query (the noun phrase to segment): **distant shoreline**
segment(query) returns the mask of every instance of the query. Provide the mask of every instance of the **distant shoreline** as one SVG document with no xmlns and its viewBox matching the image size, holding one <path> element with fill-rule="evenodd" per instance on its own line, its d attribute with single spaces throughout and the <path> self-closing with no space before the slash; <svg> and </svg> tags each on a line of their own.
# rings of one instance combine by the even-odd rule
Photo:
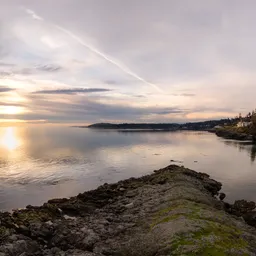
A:
<svg viewBox="0 0 256 256">
<path fill-rule="evenodd" d="M 87 128 L 88 129 L 99 130 L 112 131 L 116 131 L 122 133 L 132 133 L 149 132 L 171 132 L 188 131 L 193 131 L 204 132 L 202 131 L 209 132 L 214 132 L 210 129 L 179 129 L 181 128 L 175 129 L 133 129 L 125 128 L 127 129 L 113 128 L 92 128 L 85 126 L 73 126 L 73 128 L 79 128 L 83 129 Z"/>
<path fill-rule="evenodd" d="M 229 119 L 222 119 L 220 120 L 212 120 L 200 122 L 194 122 L 179 124 L 181 123 L 116 123 L 118 124 L 112 123 L 97 123 L 87 126 L 74 126 L 72 127 L 80 128 L 101 129 L 115 130 L 126 131 L 128 130 L 132 132 L 137 131 L 152 131 L 156 132 L 167 131 L 190 130 L 201 131 L 205 131 L 212 130 L 214 127 L 228 124 L 232 121 Z"/>
</svg>

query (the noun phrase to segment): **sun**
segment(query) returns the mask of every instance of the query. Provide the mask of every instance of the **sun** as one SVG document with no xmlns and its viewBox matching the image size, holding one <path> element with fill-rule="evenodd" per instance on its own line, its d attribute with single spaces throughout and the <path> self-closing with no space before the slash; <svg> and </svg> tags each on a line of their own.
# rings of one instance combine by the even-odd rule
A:
<svg viewBox="0 0 256 256">
<path fill-rule="evenodd" d="M 15 106 L 1 106 L 0 109 L 0 113 L 3 114 L 10 115 L 14 115 L 18 114 L 23 113 L 23 108 Z"/>
</svg>

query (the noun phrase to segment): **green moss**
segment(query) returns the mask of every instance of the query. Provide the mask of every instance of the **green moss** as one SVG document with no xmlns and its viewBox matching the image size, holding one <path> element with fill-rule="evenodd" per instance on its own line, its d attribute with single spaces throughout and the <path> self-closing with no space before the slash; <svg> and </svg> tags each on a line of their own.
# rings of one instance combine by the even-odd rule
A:
<svg viewBox="0 0 256 256">
<path fill-rule="evenodd" d="M 188 200 L 179 201 L 179 202 L 180 203 L 172 205 L 166 208 L 162 209 L 156 213 L 152 223 L 151 228 L 152 228 L 161 223 L 163 223 L 175 220 L 183 216 L 187 218 L 188 219 L 195 219 L 200 218 L 200 211 L 205 208 L 204 205 L 199 204 Z M 187 212 L 181 213 L 173 213 L 173 211 L 177 211 L 178 210 L 182 211 L 183 210 Z"/>
<path fill-rule="evenodd" d="M 213 248 L 205 248 L 203 251 L 194 253 L 193 252 L 191 253 L 185 254 L 188 256 L 227 256 L 227 253 L 226 253 L 222 251 L 217 250 L 219 249 Z"/>
<path fill-rule="evenodd" d="M 152 228 L 161 223 L 163 223 L 170 222 L 170 221 L 178 219 L 180 217 L 185 216 L 182 214 L 175 214 L 168 216 L 161 219 L 156 220 L 152 225 L 151 223 L 151 228 Z"/>
<path fill-rule="evenodd" d="M 212 221 L 207 221 L 205 226 L 198 231 L 194 232 L 190 234 L 185 234 L 177 236 L 171 243 L 171 255 L 188 255 L 193 256 L 200 255 L 205 256 L 209 255 L 212 256 L 216 256 L 229 255 L 230 249 L 237 251 L 237 255 L 248 255 L 247 252 L 248 243 L 240 236 L 241 232 L 236 228 L 223 225 L 216 223 Z M 184 252 L 190 247 L 193 252 Z M 196 249 L 192 248 L 191 245 L 196 245 Z"/>
<path fill-rule="evenodd" d="M 155 214 L 151 228 L 153 228 L 157 225 L 163 223 L 170 222 L 182 217 L 186 218 L 187 220 L 191 220 L 191 225 L 196 224 L 197 230 L 193 232 L 188 232 L 185 234 L 181 234 L 172 239 L 171 246 L 171 255 L 181 255 L 196 256 L 200 255 L 205 256 L 219 256 L 230 255 L 231 249 L 238 253 L 233 255 L 248 255 L 247 253 L 248 243 L 241 236 L 242 232 L 237 228 L 231 224 L 225 224 L 225 213 L 218 211 L 213 212 L 205 205 L 187 200 L 182 200 L 177 203 L 163 209 L 162 209 Z M 201 226 L 201 228 L 197 228 Z"/>
<path fill-rule="evenodd" d="M 42 222 L 50 220 L 53 218 L 53 214 L 49 211 L 45 210 L 22 210 L 24 211 L 19 211 L 18 213 L 13 215 L 15 223 L 19 224 L 23 224 L 27 222 L 29 223 L 34 222 Z"/>
</svg>

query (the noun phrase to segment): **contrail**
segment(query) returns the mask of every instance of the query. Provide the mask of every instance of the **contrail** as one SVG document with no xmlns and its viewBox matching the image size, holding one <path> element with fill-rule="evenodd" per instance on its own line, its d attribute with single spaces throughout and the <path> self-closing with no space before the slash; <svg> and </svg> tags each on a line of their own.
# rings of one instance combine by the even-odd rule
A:
<svg viewBox="0 0 256 256">
<path fill-rule="evenodd" d="M 152 83 L 149 82 L 132 71 L 128 68 L 123 65 L 122 65 L 112 58 L 113 57 L 108 56 L 97 49 L 93 46 L 90 45 L 82 40 L 81 38 L 74 34 L 70 31 L 62 27 L 55 24 L 50 24 L 67 35 L 80 44 L 85 47 L 92 52 L 97 55 L 104 59 L 113 65 L 117 67 L 125 73 L 138 80 L 152 87 L 158 91 L 163 92 L 161 88 L 159 88 L 156 84 Z M 38 15 L 32 10 L 30 9 L 24 8 L 29 15 L 34 19 L 42 21 L 44 21 L 44 19 Z"/>
</svg>

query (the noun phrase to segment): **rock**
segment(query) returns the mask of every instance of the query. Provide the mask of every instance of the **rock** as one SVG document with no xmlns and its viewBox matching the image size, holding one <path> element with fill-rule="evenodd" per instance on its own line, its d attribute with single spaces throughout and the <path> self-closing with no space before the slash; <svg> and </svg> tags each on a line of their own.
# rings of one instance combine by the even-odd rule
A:
<svg viewBox="0 0 256 256">
<path fill-rule="evenodd" d="M 183 163 L 183 161 L 175 160 L 171 159 L 173 160 L 170 160 L 170 162 Z"/>
<path fill-rule="evenodd" d="M 29 228 L 23 225 L 21 225 L 18 227 L 18 231 L 23 234 L 25 235 L 29 235 L 30 233 L 30 232 Z"/>
<path fill-rule="evenodd" d="M 100 239 L 100 237 L 91 229 L 86 229 L 84 233 L 85 233 L 85 237 L 82 242 L 83 246 L 83 248 L 90 250 L 92 250 L 93 247 L 95 243 L 99 241 Z"/>
<path fill-rule="evenodd" d="M 233 213 L 238 216 L 241 216 L 246 213 L 253 211 L 256 207 L 256 206 L 255 202 L 249 202 L 245 200 L 237 200 L 232 207 L 232 213 Z"/>
<path fill-rule="evenodd" d="M 66 198 L 62 198 L 60 199 L 52 199 L 47 202 L 50 204 L 59 204 L 63 203 L 68 202 L 68 199 Z"/>
<path fill-rule="evenodd" d="M 8 239 L 11 241 L 17 241 L 18 240 L 18 236 L 16 235 L 11 235 Z"/>
<path fill-rule="evenodd" d="M 135 203 L 130 203 L 126 205 L 125 204 L 125 208 L 129 209 L 132 208 L 133 208 L 134 204 Z"/>
<path fill-rule="evenodd" d="M 217 136 L 222 137 L 228 139 L 239 140 L 243 141 L 248 140 L 253 140 L 253 136 L 249 134 L 243 133 L 240 132 L 234 129 L 216 129 L 215 132 Z"/>
<path fill-rule="evenodd" d="M 70 250 L 66 252 L 64 256 L 101 256 L 101 254 L 95 254 L 91 252 L 86 252 L 78 250 Z"/>
<path fill-rule="evenodd" d="M 39 207 L 37 206 L 28 205 L 27 204 L 26 209 L 39 209 Z"/>
<path fill-rule="evenodd" d="M 249 224 L 255 226 L 256 215 L 253 210 L 255 206 L 254 202 L 236 201 L 234 205 L 219 201 L 217 197 L 222 185 L 204 173 L 198 173 L 192 170 L 175 165 L 170 165 L 162 169 L 156 171 L 152 174 L 137 178 L 132 178 L 113 184 L 106 184 L 94 190 L 85 192 L 69 199 L 54 199 L 43 205 L 35 208 L 31 206 L 24 210 L 17 210 L 12 215 L 8 213 L 0 213 L 0 256 L 31 256 L 134 256 L 205 255 L 255 255 L 256 247 L 256 229 L 247 225 L 242 218 Z M 63 214 L 59 214 L 58 208 L 63 209 Z M 218 197 L 223 198 L 225 194 L 220 193 Z M 237 214 L 238 218 L 228 213 Z"/>
<path fill-rule="evenodd" d="M 135 197 L 137 194 L 137 192 L 135 190 L 132 190 L 128 191 L 125 195 L 126 197 L 131 198 Z"/>
<path fill-rule="evenodd" d="M 7 253 L 5 254 L 9 256 L 16 255 L 20 255 L 25 252 L 26 253 L 34 255 L 36 254 L 32 254 L 38 252 L 39 246 L 35 241 L 31 241 L 20 240 L 16 241 L 15 241 L 11 244 L 6 244 L 0 247 L 0 251 L 3 253 Z"/>
<path fill-rule="evenodd" d="M 52 221 L 48 221 L 44 223 L 47 225 L 50 226 L 54 225 L 53 224 L 53 222 Z"/>
<path fill-rule="evenodd" d="M 48 239 L 53 235 L 54 231 L 52 226 L 47 224 L 48 223 L 31 223 L 29 228 L 31 233 L 31 236 L 34 237 L 40 237 L 46 239 Z"/>
<path fill-rule="evenodd" d="M 78 218 L 76 217 L 71 216 L 67 215 L 64 215 L 63 218 L 67 220 L 74 220 Z"/>
<path fill-rule="evenodd" d="M 226 196 L 225 193 L 220 193 L 219 196 L 219 198 L 221 201 L 225 199 Z"/>
<path fill-rule="evenodd" d="M 251 211 L 251 212 L 246 213 L 242 215 L 242 216 L 246 223 L 247 223 L 252 226 L 256 227 L 256 213 L 255 211 Z"/>
<path fill-rule="evenodd" d="M 208 180 L 205 180 L 204 186 L 210 193 L 211 191 L 212 196 L 213 196 L 217 195 L 219 190 L 221 189 L 222 185 L 220 182 L 215 182 L 217 181 L 210 179 L 206 179 Z"/>
</svg>

